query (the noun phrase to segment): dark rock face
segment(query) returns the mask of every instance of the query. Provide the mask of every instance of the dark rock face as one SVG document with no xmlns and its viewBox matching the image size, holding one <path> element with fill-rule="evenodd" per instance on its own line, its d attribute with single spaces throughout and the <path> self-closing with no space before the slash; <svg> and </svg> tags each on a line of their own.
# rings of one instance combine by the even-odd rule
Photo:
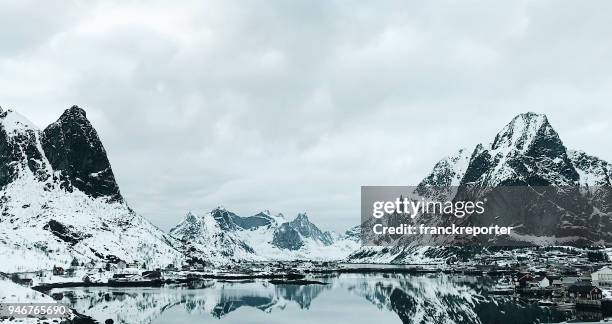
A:
<svg viewBox="0 0 612 324">
<path fill-rule="evenodd" d="M 304 244 L 297 230 L 292 227 L 289 223 L 284 223 L 274 231 L 272 244 L 281 249 L 295 250 L 299 250 Z"/>
<path fill-rule="evenodd" d="M 244 230 L 249 230 L 272 225 L 274 221 L 268 214 L 262 212 L 252 216 L 247 217 L 243 217 L 239 216 L 232 212 L 226 210 L 222 208 L 217 208 L 211 212 L 213 216 L 222 229 L 227 231 Z"/>
<path fill-rule="evenodd" d="M 91 237 L 88 233 L 87 235 L 77 232 L 72 226 L 67 226 L 55 220 L 51 220 L 42 228 L 50 232 L 63 241 L 74 245 L 86 238 Z"/>
<path fill-rule="evenodd" d="M 219 225 L 222 230 L 227 231 L 234 231 L 239 229 L 239 227 L 234 220 L 240 218 L 239 216 L 233 213 L 222 208 L 216 208 L 211 212 L 213 217 Z"/>
<path fill-rule="evenodd" d="M 272 225 L 274 221 L 272 219 L 268 214 L 262 212 L 255 215 L 247 217 L 240 217 L 237 219 L 235 219 L 236 224 L 242 228 L 250 230 L 251 229 L 255 229 L 261 227 L 268 227 Z"/>
<path fill-rule="evenodd" d="M 108 197 L 110 201 L 123 201 L 105 150 L 95 130 L 87 119 L 85 111 L 77 106 L 74 106 L 64 112 L 59 119 L 44 130 L 42 136 L 42 146 L 49 162 L 54 170 L 62 172 L 62 184 L 68 191 L 73 186 L 93 197 Z"/>
</svg>

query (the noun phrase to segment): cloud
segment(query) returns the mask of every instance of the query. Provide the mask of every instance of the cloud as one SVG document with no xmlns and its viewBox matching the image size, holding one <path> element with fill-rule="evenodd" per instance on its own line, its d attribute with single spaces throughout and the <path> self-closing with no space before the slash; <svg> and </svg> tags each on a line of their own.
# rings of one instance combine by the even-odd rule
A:
<svg viewBox="0 0 612 324">
<path fill-rule="evenodd" d="M 253 214 L 265 208 L 292 216 L 303 210 L 324 227 L 342 230 L 358 222 L 360 185 L 412 185 L 417 183 L 439 159 L 459 148 L 487 142 L 517 113 L 528 111 L 546 112 L 566 144 L 612 161 L 612 151 L 604 143 L 611 131 L 607 123 L 612 114 L 607 104 L 612 98 L 610 21 L 605 14 L 608 2 L 591 2 L 578 7 L 570 1 L 436 2 L 404 3 L 381 1 L 360 4 L 337 1 L 221 1 L 90 2 L 77 4 L 57 3 L 11 2 L 0 4 L 0 19 L 13 28 L 3 28 L 0 49 L 0 96 L 3 106 L 15 108 L 43 127 L 74 103 L 84 107 L 102 137 L 125 197 L 134 208 L 165 229 L 172 227 L 188 210 L 205 211 L 221 204 L 242 214 Z"/>
</svg>

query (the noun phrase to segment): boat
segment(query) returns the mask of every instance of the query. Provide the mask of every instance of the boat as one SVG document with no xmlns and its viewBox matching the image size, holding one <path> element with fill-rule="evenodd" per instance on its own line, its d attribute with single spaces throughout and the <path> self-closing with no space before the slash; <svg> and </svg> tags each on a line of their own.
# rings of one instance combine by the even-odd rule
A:
<svg viewBox="0 0 612 324">
<path fill-rule="evenodd" d="M 550 300 L 539 300 L 538 302 L 538 306 L 556 306 L 557 304 L 557 303 Z"/>
</svg>

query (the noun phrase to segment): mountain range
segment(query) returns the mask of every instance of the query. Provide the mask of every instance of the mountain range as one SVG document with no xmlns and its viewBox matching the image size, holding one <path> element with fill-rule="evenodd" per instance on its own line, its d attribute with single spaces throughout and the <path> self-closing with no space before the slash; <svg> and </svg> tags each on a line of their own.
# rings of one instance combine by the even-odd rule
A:
<svg viewBox="0 0 612 324">
<path fill-rule="evenodd" d="M 322 231 L 303 214 L 288 222 L 283 216 L 264 212 L 248 217 L 241 217 L 222 208 L 217 208 L 208 213 L 200 214 L 188 213 L 184 220 L 168 233 L 163 232 L 129 207 L 118 186 L 101 140 L 81 107 L 73 106 L 65 111 L 57 121 L 41 130 L 15 111 L 0 109 L 0 258 L 7 260 L 0 268 L 3 272 L 49 269 L 56 265 L 69 265 L 75 258 L 79 263 L 116 262 L 120 260 L 128 263 L 139 262 L 151 267 L 177 266 L 185 262 L 218 265 L 241 260 L 293 259 L 297 258 L 322 259 L 342 259 L 357 247 L 356 236 L 350 238 Z"/>
<path fill-rule="evenodd" d="M 214 264 L 221 264 L 231 261 L 240 261 L 244 260 L 255 261 L 307 259 L 312 260 L 342 260 L 359 246 L 358 237 L 345 234 L 339 235 L 332 232 L 323 232 L 314 224 L 310 221 L 305 213 L 301 213 L 293 220 L 287 221 L 282 214 L 271 215 L 269 211 L 264 211 L 252 216 L 241 217 L 219 206 L 210 212 L 199 215 L 189 212 L 184 220 L 169 232 L 172 236 L 181 240 L 185 245 L 185 253 L 188 263 L 195 263 L 205 261 Z"/>
<path fill-rule="evenodd" d="M 190 212 L 168 233 L 162 231 L 132 209 L 120 192 L 102 142 L 83 109 L 73 106 L 65 111 L 57 121 L 41 130 L 16 112 L 0 110 L 0 258 L 6 261 L 0 267 L 2 272 L 49 269 L 55 265 L 68 265 L 75 259 L 82 263 L 115 262 L 119 261 L 144 263 L 149 267 L 162 267 L 186 263 L 218 266 L 238 261 L 290 260 L 299 259 L 324 260 L 347 260 L 353 262 L 401 262 L 420 261 L 441 251 L 424 247 L 369 247 L 360 245 L 360 227 L 356 226 L 341 234 L 320 230 L 303 212 L 290 220 L 281 214 L 273 215 L 267 210 L 251 216 L 240 216 L 222 207 L 203 213 Z M 508 186 L 554 186 L 572 188 L 599 188 L 583 205 L 591 208 L 588 220 L 560 212 L 554 215 L 553 221 L 569 225 L 554 233 L 546 233 L 546 224 L 552 221 L 541 217 L 516 220 L 509 209 L 500 223 L 528 222 L 533 230 L 524 229 L 518 240 L 564 234 L 570 228 L 580 228 L 584 237 L 590 240 L 598 239 L 597 233 L 612 233 L 612 225 L 607 216 L 612 209 L 609 203 L 612 172 L 612 164 L 584 152 L 569 150 L 565 145 L 544 114 L 526 113 L 517 116 L 498 133 L 490 144 L 479 144 L 471 149 L 463 148 L 438 162 L 417 187 L 425 191 L 453 186 L 470 188 L 456 192 L 429 192 L 452 199 L 459 195 L 488 195 L 492 188 Z"/>
</svg>

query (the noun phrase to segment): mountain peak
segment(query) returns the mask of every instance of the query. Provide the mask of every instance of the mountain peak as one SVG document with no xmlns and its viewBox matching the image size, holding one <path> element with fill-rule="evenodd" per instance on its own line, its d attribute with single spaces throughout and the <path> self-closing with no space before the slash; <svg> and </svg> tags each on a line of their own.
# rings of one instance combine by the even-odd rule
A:
<svg viewBox="0 0 612 324">
<path fill-rule="evenodd" d="M 37 179 L 42 181 L 48 178 L 50 174 L 48 172 L 43 153 L 40 149 L 38 137 L 38 128 L 32 124 L 29 120 L 20 114 L 9 109 L 0 111 L 0 189 L 9 183 L 17 179 L 24 172 L 28 172 L 35 176 Z"/>
<path fill-rule="evenodd" d="M 468 166 L 472 152 L 471 152 L 464 148 L 461 148 L 453 154 L 443 158 L 435 164 L 433 169 L 430 173 L 419 185 L 420 187 L 425 186 L 435 186 L 440 187 L 455 186 L 459 185 L 465 173 L 465 171 Z"/>
<path fill-rule="evenodd" d="M 197 217 L 190 211 L 189 211 L 186 216 L 185 221 L 192 223 L 195 223 L 197 221 Z"/>
<path fill-rule="evenodd" d="M 54 170 L 62 171 L 64 182 L 67 188 L 73 186 L 95 198 L 106 197 L 113 201 L 123 201 L 104 147 L 96 131 L 87 118 L 84 110 L 77 106 L 72 106 L 63 113 L 57 121 L 51 124 L 42 133 L 42 146 L 49 161 Z"/>
<path fill-rule="evenodd" d="M 2 127 L 8 136 L 13 136 L 19 133 L 22 133 L 28 130 L 38 130 L 38 128 L 24 116 L 10 109 L 4 111 L 0 108 L 0 127 Z"/>
<path fill-rule="evenodd" d="M 297 221 L 309 221 L 307 214 L 305 212 L 303 213 L 298 213 L 297 217 L 296 218 Z"/>
<path fill-rule="evenodd" d="M 494 150 L 508 148 L 516 148 L 522 151 L 526 151 L 537 134 L 543 129 L 549 128 L 554 132 L 548 121 L 547 115 L 528 112 L 515 116 L 496 136 L 491 147 Z"/>
<path fill-rule="evenodd" d="M 212 209 L 214 210 L 211 210 L 211 214 L 214 214 L 216 212 L 225 212 L 229 211 L 224 207 L 225 206 L 219 205 L 216 207 Z"/>
<path fill-rule="evenodd" d="M 532 185 L 570 185 L 575 184 L 579 177 L 567 154 L 567 150 L 557 133 L 550 124 L 546 115 L 529 112 L 515 116 L 495 137 L 490 147 L 477 146 L 471 158 L 465 174 L 461 183 L 476 183 L 487 186 L 527 184 Z"/>
<path fill-rule="evenodd" d="M 60 118 L 60 119 L 64 117 L 72 117 L 76 116 L 84 118 L 86 118 L 86 111 L 80 107 L 76 105 L 74 105 L 67 109 L 66 109 Z"/>
</svg>

